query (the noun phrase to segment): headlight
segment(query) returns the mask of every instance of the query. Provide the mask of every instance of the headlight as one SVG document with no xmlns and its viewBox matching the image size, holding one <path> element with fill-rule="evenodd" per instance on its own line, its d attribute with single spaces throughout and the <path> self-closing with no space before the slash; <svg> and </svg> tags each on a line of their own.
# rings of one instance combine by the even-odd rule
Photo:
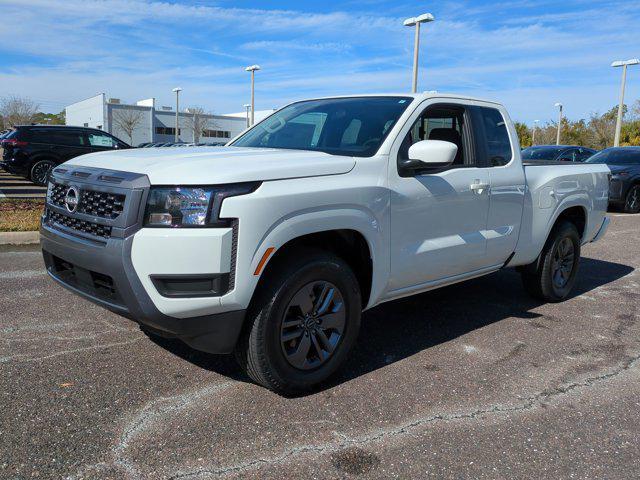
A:
<svg viewBox="0 0 640 480">
<path fill-rule="evenodd" d="M 222 186 L 184 187 L 151 187 L 147 201 L 143 225 L 153 227 L 217 227 L 229 225 L 229 221 L 220 218 L 220 212 L 223 200 L 228 197 L 247 194 L 257 189 L 260 183 L 244 183 Z"/>
</svg>

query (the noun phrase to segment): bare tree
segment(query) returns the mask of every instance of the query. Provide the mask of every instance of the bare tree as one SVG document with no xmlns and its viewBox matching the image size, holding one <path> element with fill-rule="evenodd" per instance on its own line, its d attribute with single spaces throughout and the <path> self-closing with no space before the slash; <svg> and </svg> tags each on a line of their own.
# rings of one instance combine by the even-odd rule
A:
<svg viewBox="0 0 640 480">
<path fill-rule="evenodd" d="M 198 143 L 205 130 L 212 128 L 215 128 L 216 125 L 210 117 L 212 114 L 206 111 L 201 107 L 189 107 L 187 110 L 188 114 L 186 116 L 185 120 L 188 126 L 193 131 L 193 142 Z"/>
<path fill-rule="evenodd" d="M 593 139 L 591 146 L 601 149 L 606 148 L 613 145 L 614 141 L 616 119 L 611 115 L 606 115 L 608 114 L 600 115 L 593 113 L 589 121 L 589 125 Z"/>
<path fill-rule="evenodd" d="M 9 96 L 0 99 L 0 115 L 2 116 L 4 127 L 9 127 L 22 124 L 28 124 L 33 122 L 38 111 L 39 105 L 27 97 Z"/>
<path fill-rule="evenodd" d="M 129 137 L 129 143 L 133 143 L 133 133 L 143 121 L 144 115 L 142 111 L 135 109 L 119 109 L 113 112 L 113 124 L 122 131 Z"/>
<path fill-rule="evenodd" d="M 557 122 L 548 122 L 543 126 L 538 128 L 536 135 L 536 145 L 550 145 L 555 144 L 556 140 L 557 130 Z"/>
</svg>

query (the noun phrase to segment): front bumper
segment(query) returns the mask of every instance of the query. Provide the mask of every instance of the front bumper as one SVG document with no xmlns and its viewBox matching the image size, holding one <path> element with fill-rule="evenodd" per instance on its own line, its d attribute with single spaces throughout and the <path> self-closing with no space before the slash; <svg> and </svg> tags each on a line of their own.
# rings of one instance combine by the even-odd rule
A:
<svg viewBox="0 0 640 480">
<path fill-rule="evenodd" d="M 193 229 L 183 232 L 160 229 L 142 229 L 142 216 L 149 186 L 147 178 L 120 172 L 57 168 L 51 178 L 67 187 L 75 186 L 86 196 L 92 191 L 126 196 L 122 212 L 113 219 L 95 216 L 87 212 L 62 215 L 66 211 L 58 205 L 55 192 L 50 187 L 47 202 L 47 207 L 40 231 L 41 245 L 47 272 L 58 283 L 77 294 L 111 311 L 122 315 L 166 336 L 177 337 L 196 349 L 212 353 L 231 353 L 242 329 L 245 311 L 221 306 L 219 295 L 234 287 L 229 260 L 234 236 L 231 229 Z M 211 284 L 214 291 L 200 292 L 200 297 L 189 298 L 193 292 L 181 290 L 184 276 L 211 277 L 211 272 L 219 282 Z M 115 186 L 109 186 L 116 174 L 120 182 Z M 99 208 L 104 204 L 96 201 Z"/>
<path fill-rule="evenodd" d="M 110 239 L 106 246 L 95 245 L 44 225 L 40 229 L 43 255 L 48 274 L 58 283 L 77 294 L 113 312 L 117 313 L 169 336 L 175 336 L 195 349 L 211 353 L 228 353 L 232 352 L 239 336 L 246 312 L 242 310 L 188 318 L 176 318 L 161 313 L 154 305 L 135 272 L 131 260 L 132 237 L 122 239 Z"/>
</svg>

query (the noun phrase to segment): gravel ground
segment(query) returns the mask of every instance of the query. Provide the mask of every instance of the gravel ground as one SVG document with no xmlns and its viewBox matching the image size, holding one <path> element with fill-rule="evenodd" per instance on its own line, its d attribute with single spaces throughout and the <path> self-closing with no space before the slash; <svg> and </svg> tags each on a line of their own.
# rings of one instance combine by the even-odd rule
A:
<svg viewBox="0 0 640 480">
<path fill-rule="evenodd" d="M 219 477 L 272 479 L 293 478 L 635 478 L 640 470 L 640 332 L 639 316 L 640 216 L 616 215 L 604 241 L 584 247 L 580 276 L 574 296 L 562 304 L 540 304 L 525 295 L 516 272 L 504 271 L 476 280 L 377 307 L 364 315 L 360 341 L 344 371 L 315 394 L 297 398 L 283 398 L 247 382 L 229 357 L 204 355 L 173 341 L 150 340 L 132 323 L 66 292 L 46 277 L 39 251 L 33 247 L 3 247 L 0 251 L 0 478 L 206 479 Z"/>
</svg>

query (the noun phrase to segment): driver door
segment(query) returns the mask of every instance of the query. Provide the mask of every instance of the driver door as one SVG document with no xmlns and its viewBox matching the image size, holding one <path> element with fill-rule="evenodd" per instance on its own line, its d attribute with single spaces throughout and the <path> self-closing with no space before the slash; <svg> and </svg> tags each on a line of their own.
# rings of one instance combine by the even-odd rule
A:
<svg viewBox="0 0 640 480">
<path fill-rule="evenodd" d="M 404 291 L 416 290 L 449 278 L 469 273 L 485 267 L 486 239 L 484 235 L 488 221 L 490 184 L 488 169 L 476 163 L 476 149 L 470 115 L 464 105 L 455 103 L 431 103 L 413 118 L 408 129 L 401 135 L 391 151 L 389 181 L 391 192 L 391 273 L 389 287 L 389 296 L 398 296 Z M 398 167 L 400 161 L 408 159 L 408 149 L 415 142 L 428 139 L 449 141 L 458 145 L 458 153 L 451 167 L 437 171 L 424 170 L 407 176 Z"/>
</svg>

